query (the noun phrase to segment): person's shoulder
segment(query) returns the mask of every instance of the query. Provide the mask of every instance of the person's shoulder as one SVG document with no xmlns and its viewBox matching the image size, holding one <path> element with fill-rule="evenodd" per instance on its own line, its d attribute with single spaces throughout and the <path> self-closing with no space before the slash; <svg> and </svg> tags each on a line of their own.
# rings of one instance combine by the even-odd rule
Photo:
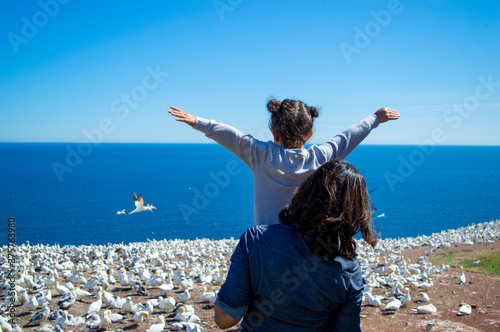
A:
<svg viewBox="0 0 500 332">
<path fill-rule="evenodd" d="M 282 252 L 284 248 L 294 247 L 292 244 L 298 242 L 294 231 L 292 230 L 290 226 L 279 224 L 275 224 L 271 225 L 260 225 L 249 228 L 242 236 L 240 240 L 240 245 L 243 251 L 247 254 L 258 251 L 266 251 L 270 250 Z M 287 253 L 289 250 L 285 250 Z"/>
<path fill-rule="evenodd" d="M 290 226 L 281 224 L 275 224 L 271 225 L 262 225 L 254 226 L 248 229 L 244 234 L 247 239 L 251 238 L 253 242 L 262 241 L 267 241 L 267 239 L 272 238 L 280 237 L 288 235 L 293 234 L 293 230 Z"/>
<path fill-rule="evenodd" d="M 334 260 L 342 266 L 342 270 L 346 273 L 352 274 L 356 274 L 361 272 L 361 269 L 359 261 L 357 257 L 349 259 L 339 255 Z"/>
<path fill-rule="evenodd" d="M 268 154 L 272 154 L 272 148 L 273 150 L 272 142 L 268 141 L 263 141 L 256 138 L 249 134 L 245 134 L 241 139 L 240 141 L 240 145 L 248 147 L 251 147 L 257 153 L 260 158 Z"/>
<path fill-rule="evenodd" d="M 262 236 L 269 233 L 278 232 L 283 232 L 283 231 L 291 229 L 290 226 L 281 224 L 273 224 L 269 225 L 259 225 L 251 227 L 245 231 L 248 233 L 257 236 Z"/>
</svg>

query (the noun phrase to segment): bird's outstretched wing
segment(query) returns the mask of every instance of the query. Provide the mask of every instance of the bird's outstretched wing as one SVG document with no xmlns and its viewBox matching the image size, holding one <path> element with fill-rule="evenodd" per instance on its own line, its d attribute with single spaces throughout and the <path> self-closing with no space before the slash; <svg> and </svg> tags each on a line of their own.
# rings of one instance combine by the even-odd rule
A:
<svg viewBox="0 0 500 332">
<path fill-rule="evenodd" d="M 133 195 L 134 201 L 136 208 L 141 209 L 143 208 L 144 202 L 142 197 L 142 193 L 137 197 L 135 193 L 134 192 L 134 197 Z"/>
</svg>

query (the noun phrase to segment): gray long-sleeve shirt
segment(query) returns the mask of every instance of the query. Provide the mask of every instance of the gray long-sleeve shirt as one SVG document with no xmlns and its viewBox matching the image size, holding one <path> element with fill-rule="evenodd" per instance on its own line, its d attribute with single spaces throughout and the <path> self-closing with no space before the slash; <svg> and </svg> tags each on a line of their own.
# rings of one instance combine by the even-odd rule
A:
<svg viewBox="0 0 500 332">
<path fill-rule="evenodd" d="M 307 149 L 288 149 L 271 141 L 263 142 L 228 125 L 211 120 L 197 117 L 194 128 L 204 133 L 208 138 L 212 139 L 232 152 L 244 162 L 252 170 L 254 181 L 254 225 L 270 225 L 279 223 L 278 214 L 290 202 L 294 189 L 317 168 L 326 162 L 335 159 L 344 159 L 370 132 L 374 128 L 378 127 L 379 121 L 375 114 L 370 116 L 358 122 L 334 137 L 329 141 L 321 145 L 313 145 Z"/>
</svg>

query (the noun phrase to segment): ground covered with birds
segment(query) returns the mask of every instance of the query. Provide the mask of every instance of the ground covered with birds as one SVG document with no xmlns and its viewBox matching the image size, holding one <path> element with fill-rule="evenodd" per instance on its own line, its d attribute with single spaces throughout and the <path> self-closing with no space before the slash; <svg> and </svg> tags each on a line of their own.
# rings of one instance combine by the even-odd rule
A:
<svg viewBox="0 0 500 332">
<path fill-rule="evenodd" d="M 168 240 L 101 246 L 63 246 L 21 245 L 15 250 L 19 263 L 16 269 L 16 297 L 9 296 L 8 261 L 2 262 L 2 309 L 4 313 L 0 319 L 2 330 L 45 331 L 121 330 L 154 331 L 184 330 L 189 331 L 218 331 L 213 319 L 213 303 L 216 293 L 222 284 L 230 264 L 229 259 L 237 243 L 235 239 L 219 240 L 198 239 L 193 241 L 183 240 Z M 363 331 L 497 331 L 500 327 L 500 283 L 495 266 L 487 266 L 488 257 L 497 257 L 500 250 L 499 230 L 500 222 L 496 221 L 422 237 L 381 240 L 374 250 L 359 242 L 359 259 L 365 275 L 366 287 L 361 314 L 361 327 Z M 483 267 L 490 273 L 474 272 Z M 4 246 L 0 257 L 8 257 Z M 229 331 L 240 330 L 237 325 Z M 7 307 L 13 300 L 15 307 Z"/>
</svg>

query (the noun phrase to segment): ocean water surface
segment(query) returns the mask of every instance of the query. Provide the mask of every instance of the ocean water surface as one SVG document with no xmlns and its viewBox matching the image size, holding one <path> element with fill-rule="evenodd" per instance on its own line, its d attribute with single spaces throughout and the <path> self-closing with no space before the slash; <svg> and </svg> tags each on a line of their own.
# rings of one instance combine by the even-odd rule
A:
<svg viewBox="0 0 500 332">
<path fill-rule="evenodd" d="M 253 225 L 253 182 L 251 173 L 244 163 L 224 148 L 214 144 L 101 144 L 86 151 L 75 143 L 0 143 L 0 169 L 1 199 L 0 246 L 8 243 L 8 217 L 16 218 L 15 243 L 48 244 L 100 244 L 143 241 L 148 239 L 199 238 L 219 239 L 240 236 L 245 229 Z M 372 201 L 376 209 L 374 221 L 383 238 L 416 236 L 500 218 L 500 147 L 474 146 L 443 146 L 422 148 L 415 146 L 390 146 L 360 145 L 345 159 L 356 165 L 366 178 Z M 144 200 L 158 207 L 153 213 L 146 211 L 128 215 L 135 208 L 132 195 L 142 193 Z M 127 209 L 127 214 L 117 215 L 116 211 Z"/>
</svg>

